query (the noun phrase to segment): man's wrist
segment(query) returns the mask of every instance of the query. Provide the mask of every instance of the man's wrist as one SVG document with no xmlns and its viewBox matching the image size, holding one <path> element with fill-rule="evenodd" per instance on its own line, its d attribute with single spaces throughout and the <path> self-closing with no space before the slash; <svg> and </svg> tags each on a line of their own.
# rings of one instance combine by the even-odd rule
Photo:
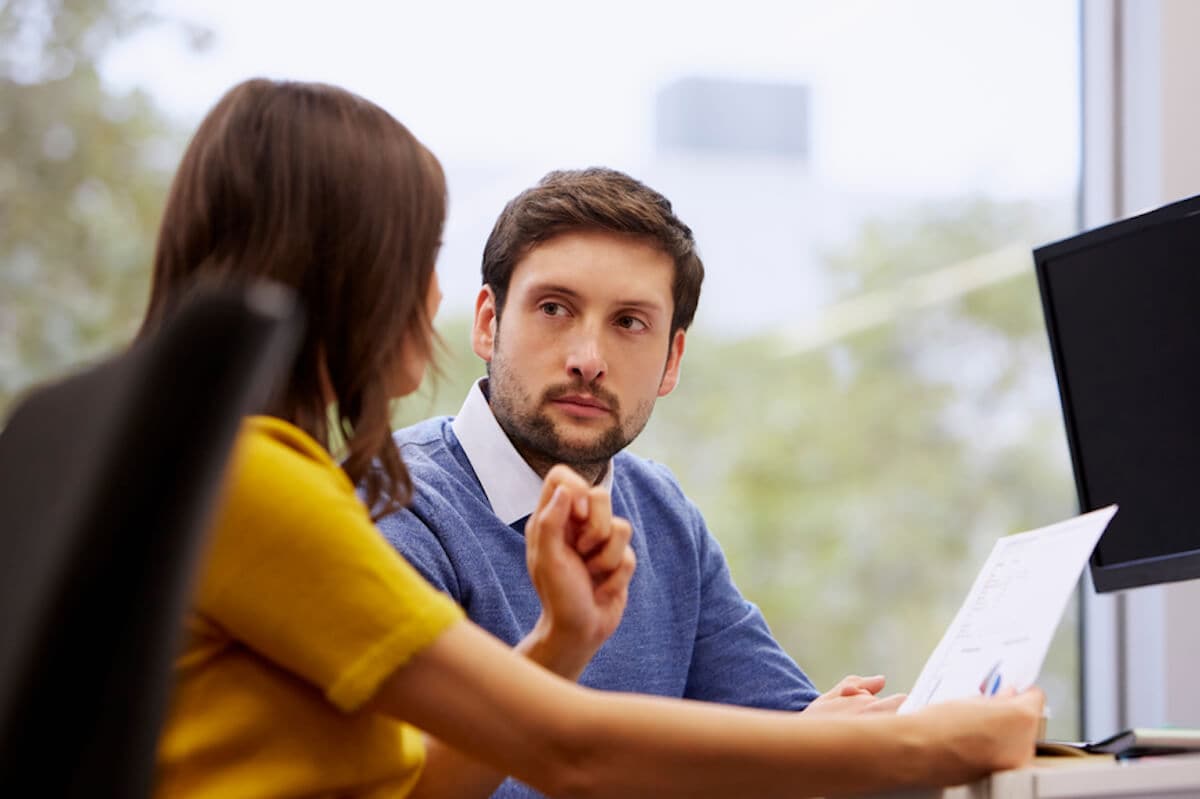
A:
<svg viewBox="0 0 1200 799">
<path fill-rule="evenodd" d="M 514 650 L 533 662 L 559 675 L 571 680 L 577 680 L 589 661 L 593 653 L 585 651 L 583 646 L 576 642 L 569 641 L 555 630 L 552 624 L 543 613 L 538 620 L 533 630 L 518 643 Z"/>
</svg>

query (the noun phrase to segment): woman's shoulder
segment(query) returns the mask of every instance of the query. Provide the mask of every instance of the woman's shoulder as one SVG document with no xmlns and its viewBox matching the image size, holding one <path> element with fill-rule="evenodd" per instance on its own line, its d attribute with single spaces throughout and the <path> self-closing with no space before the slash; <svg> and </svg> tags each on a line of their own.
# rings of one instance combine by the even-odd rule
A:
<svg viewBox="0 0 1200 799">
<path fill-rule="evenodd" d="M 275 417 L 260 415 L 247 417 L 243 422 L 239 442 L 241 446 L 256 449 L 261 448 L 268 451 L 283 448 L 311 461 L 337 467 L 328 452 L 305 431 L 291 423 Z"/>
<path fill-rule="evenodd" d="M 228 469 L 225 517 L 236 524 L 259 523 L 265 518 L 318 521 L 315 517 L 350 516 L 369 525 L 369 518 L 348 477 L 323 447 L 301 429 L 285 421 L 273 417 L 257 416 L 245 419 Z"/>
<path fill-rule="evenodd" d="M 285 483 L 294 486 L 297 482 L 322 484 L 338 493 L 355 492 L 348 478 L 326 450 L 313 438 L 297 426 L 278 418 L 266 416 L 252 416 L 245 420 L 239 435 L 235 452 L 235 465 L 242 479 L 270 484 Z"/>
</svg>

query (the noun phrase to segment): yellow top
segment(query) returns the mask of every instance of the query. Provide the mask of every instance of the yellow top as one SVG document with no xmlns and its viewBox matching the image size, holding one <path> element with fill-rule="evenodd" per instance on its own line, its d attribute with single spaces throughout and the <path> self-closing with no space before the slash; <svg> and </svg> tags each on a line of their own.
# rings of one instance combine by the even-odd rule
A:
<svg viewBox="0 0 1200 799">
<path fill-rule="evenodd" d="M 377 532 L 348 478 L 322 447 L 296 427 L 276 419 L 256 416 L 245 423 L 230 468 L 224 501 L 217 515 L 186 627 L 186 643 L 176 665 L 176 693 L 159 745 L 158 795 L 174 797 L 403 796 L 413 787 L 424 760 L 423 743 L 415 729 L 362 708 L 389 674 L 430 643 L 463 614 L 451 600 L 428 585 Z"/>
</svg>

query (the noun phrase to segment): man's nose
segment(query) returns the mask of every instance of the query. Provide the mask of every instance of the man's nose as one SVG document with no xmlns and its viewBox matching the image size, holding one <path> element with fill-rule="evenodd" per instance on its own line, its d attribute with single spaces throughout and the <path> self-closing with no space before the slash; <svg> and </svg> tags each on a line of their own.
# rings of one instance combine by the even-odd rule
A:
<svg viewBox="0 0 1200 799">
<path fill-rule="evenodd" d="M 607 365 L 603 356 L 597 334 L 589 333 L 582 332 L 572 337 L 570 344 L 566 362 L 566 368 L 571 377 L 590 383 L 603 377 L 607 370 Z"/>
</svg>

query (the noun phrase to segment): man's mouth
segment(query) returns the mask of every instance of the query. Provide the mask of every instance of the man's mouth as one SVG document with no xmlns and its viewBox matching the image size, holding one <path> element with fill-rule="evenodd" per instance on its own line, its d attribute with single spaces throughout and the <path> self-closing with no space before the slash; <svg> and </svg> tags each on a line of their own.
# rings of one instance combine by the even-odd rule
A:
<svg viewBox="0 0 1200 799">
<path fill-rule="evenodd" d="M 597 417 L 609 414 L 611 412 L 608 404 L 597 398 L 589 395 L 571 394 L 554 398 L 551 403 L 567 413 L 573 415 L 585 417 Z"/>
</svg>

